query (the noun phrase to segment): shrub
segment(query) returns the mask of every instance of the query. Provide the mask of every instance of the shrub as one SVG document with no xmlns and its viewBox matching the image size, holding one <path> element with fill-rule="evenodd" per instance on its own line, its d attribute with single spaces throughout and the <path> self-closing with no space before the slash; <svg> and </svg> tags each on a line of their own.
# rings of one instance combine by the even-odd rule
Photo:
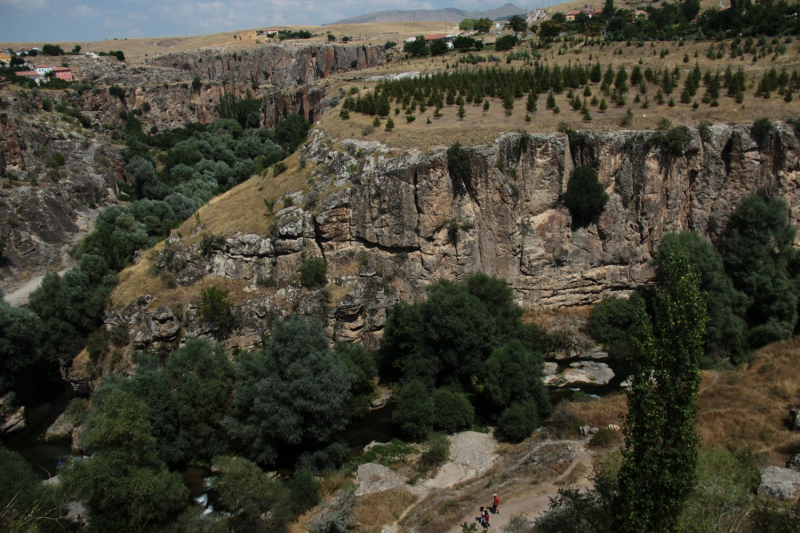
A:
<svg viewBox="0 0 800 533">
<path fill-rule="evenodd" d="M 427 450 L 423 452 L 420 458 L 420 464 L 426 468 L 432 468 L 442 464 L 449 460 L 450 454 L 450 442 L 446 435 L 439 433 L 433 433 L 428 436 L 425 443 Z"/>
<path fill-rule="evenodd" d="M 320 486 L 313 473 L 310 469 L 304 468 L 296 470 L 292 477 L 288 481 L 286 485 L 288 491 L 292 514 L 296 515 L 300 515 L 319 504 L 321 498 L 320 491 Z"/>
<path fill-rule="evenodd" d="M 597 447 L 602 447 L 607 446 L 619 440 L 620 434 L 615 430 L 607 428 L 600 428 L 592 437 L 589 443 L 590 446 Z"/>
<path fill-rule="evenodd" d="M 101 356 L 105 354 L 108 349 L 109 343 L 109 336 L 104 326 L 91 334 L 90 334 L 87 340 L 86 348 L 92 361 L 97 362 Z"/>
<path fill-rule="evenodd" d="M 433 395 L 433 402 L 436 412 L 434 421 L 437 428 L 448 433 L 452 433 L 470 427 L 474 418 L 474 409 L 468 399 L 461 394 L 445 388 L 440 388 Z"/>
<path fill-rule="evenodd" d="M 578 167 L 573 171 L 569 180 L 567 191 L 564 195 L 564 203 L 571 215 L 573 229 L 585 227 L 593 223 L 597 223 L 608 200 L 608 195 L 599 182 L 595 170 L 589 166 Z"/>
<path fill-rule="evenodd" d="M 229 312 L 232 305 L 227 299 L 229 295 L 229 291 L 217 289 L 215 285 L 201 291 L 201 300 L 197 309 L 198 316 L 202 321 L 211 323 L 218 329 L 220 333 L 224 332 L 230 324 L 230 317 Z"/>
<path fill-rule="evenodd" d="M 60 152 L 54 152 L 48 160 L 47 159 L 46 165 L 50 168 L 54 169 L 65 166 L 66 163 L 65 158 Z"/>
<path fill-rule="evenodd" d="M 617 358 L 628 358 L 634 356 L 636 348 L 633 337 L 635 326 L 636 313 L 641 297 L 638 293 L 634 293 L 630 298 L 618 298 L 614 297 L 608 298 L 593 307 L 588 324 L 588 329 L 591 336 L 608 350 L 610 356 Z"/>
<path fill-rule="evenodd" d="M 471 180 L 471 167 L 468 150 L 461 147 L 460 143 L 457 142 L 448 149 L 447 154 L 448 172 L 454 181 L 460 181 L 465 187 L 468 186 Z"/>
<path fill-rule="evenodd" d="M 529 437 L 538 425 L 539 421 L 535 406 L 519 403 L 515 403 L 503 411 L 498 422 L 497 429 L 497 434 L 499 439 L 504 441 L 513 443 L 520 442 Z"/>
<path fill-rule="evenodd" d="M 288 169 L 288 167 L 286 163 L 282 161 L 278 162 L 273 165 L 273 175 L 276 176 L 280 175 Z"/>
<path fill-rule="evenodd" d="M 517 44 L 518 40 L 517 36 L 511 35 L 507 35 L 498 38 L 495 42 L 495 49 L 497 52 L 510 50 Z"/>
<path fill-rule="evenodd" d="M 763 117 L 756 120 L 752 125 L 751 132 L 758 145 L 762 150 L 765 147 L 773 128 L 772 124 L 769 118 Z"/>
<path fill-rule="evenodd" d="M 303 287 L 312 287 L 326 282 L 327 264 L 322 258 L 316 257 L 312 257 L 308 258 L 304 258 L 301 263 L 299 268 L 300 282 Z"/>
</svg>

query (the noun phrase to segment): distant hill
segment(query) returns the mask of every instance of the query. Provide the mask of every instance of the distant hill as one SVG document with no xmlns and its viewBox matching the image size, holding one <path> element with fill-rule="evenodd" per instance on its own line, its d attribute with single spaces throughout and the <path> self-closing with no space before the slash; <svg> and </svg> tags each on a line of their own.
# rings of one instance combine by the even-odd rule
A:
<svg viewBox="0 0 800 533">
<path fill-rule="evenodd" d="M 344 19 L 328 24 L 380 23 L 436 21 L 459 22 L 466 18 L 488 18 L 492 20 L 509 17 L 515 15 L 526 15 L 525 10 L 510 3 L 508 3 L 500 7 L 494 9 L 482 11 L 466 11 L 455 8 L 447 8 L 432 10 L 390 10 L 371 13 L 352 18 Z"/>
</svg>

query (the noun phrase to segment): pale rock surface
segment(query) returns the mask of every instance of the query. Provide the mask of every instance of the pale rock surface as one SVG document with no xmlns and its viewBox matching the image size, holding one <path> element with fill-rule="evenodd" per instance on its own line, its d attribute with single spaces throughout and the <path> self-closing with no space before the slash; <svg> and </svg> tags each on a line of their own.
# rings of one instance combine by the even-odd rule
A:
<svg viewBox="0 0 800 533">
<path fill-rule="evenodd" d="M 791 469 L 774 466 L 770 466 L 761 470 L 761 484 L 758 489 L 758 494 L 776 499 L 785 500 L 790 500 L 795 498 L 800 487 L 800 472 Z"/>
</svg>

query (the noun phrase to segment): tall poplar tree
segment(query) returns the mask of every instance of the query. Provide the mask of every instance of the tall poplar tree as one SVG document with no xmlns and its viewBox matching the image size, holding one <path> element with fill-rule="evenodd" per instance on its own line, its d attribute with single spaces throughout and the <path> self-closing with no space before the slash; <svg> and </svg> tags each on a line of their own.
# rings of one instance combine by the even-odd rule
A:
<svg viewBox="0 0 800 533">
<path fill-rule="evenodd" d="M 651 322 L 642 301 L 637 312 L 639 356 L 635 361 L 632 385 L 628 394 L 629 411 L 624 425 L 625 439 L 622 464 L 619 471 L 617 500 L 614 507 L 619 531 L 665 532 L 674 530 L 686 501 L 696 485 L 697 446 L 700 440 L 694 423 L 697 412 L 697 397 L 700 383 L 699 360 L 703 354 L 703 342 L 706 320 L 706 306 L 699 288 L 700 277 L 688 255 L 681 251 L 670 252 L 661 266 L 662 282 L 658 296 L 655 320 Z"/>
</svg>

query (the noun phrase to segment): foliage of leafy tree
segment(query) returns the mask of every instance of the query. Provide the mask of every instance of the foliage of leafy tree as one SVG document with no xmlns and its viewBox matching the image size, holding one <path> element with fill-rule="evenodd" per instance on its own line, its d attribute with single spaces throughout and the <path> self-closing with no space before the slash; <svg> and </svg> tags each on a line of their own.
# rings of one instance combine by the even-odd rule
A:
<svg viewBox="0 0 800 533">
<path fill-rule="evenodd" d="M 588 325 L 589 331 L 593 338 L 602 343 L 612 357 L 626 359 L 632 359 L 636 353 L 636 345 L 633 335 L 635 328 L 635 321 L 636 311 L 643 302 L 642 297 L 639 293 L 634 293 L 628 298 L 607 298 L 593 307 Z"/>
<path fill-rule="evenodd" d="M 299 270 L 300 282 L 304 287 L 313 287 L 326 282 L 327 264 L 323 258 L 317 257 L 309 257 L 302 260 Z"/>
<path fill-rule="evenodd" d="M 563 23 L 551 19 L 544 21 L 539 25 L 538 34 L 541 41 L 549 41 L 556 37 L 564 31 L 565 31 L 565 27 Z"/>
<path fill-rule="evenodd" d="M 467 18 L 462 20 L 459 24 L 459 29 L 466 31 L 471 30 L 475 28 L 475 20 L 470 18 Z"/>
<path fill-rule="evenodd" d="M 573 170 L 568 183 L 567 190 L 563 197 L 564 204 L 570 211 L 573 229 L 586 227 L 593 223 L 597 223 L 609 198 L 603 187 L 598 180 L 596 171 L 588 165 Z"/>
<path fill-rule="evenodd" d="M 513 49 L 516 45 L 518 41 L 517 37 L 513 35 L 505 35 L 497 39 L 495 43 L 495 47 L 496 51 L 505 51 Z"/>
<path fill-rule="evenodd" d="M 492 20 L 484 17 L 479 19 L 475 21 L 474 27 L 478 33 L 488 33 L 491 28 L 493 24 Z"/>
<path fill-rule="evenodd" d="M 429 390 L 422 380 L 412 380 L 400 389 L 397 394 L 397 405 L 392 415 L 393 422 L 400 428 L 403 433 L 414 439 L 421 440 L 425 438 L 433 428 L 435 418 L 434 403 Z"/>
<path fill-rule="evenodd" d="M 288 151 L 293 152 L 306 140 L 310 126 L 309 122 L 302 116 L 296 113 L 293 113 L 278 125 L 275 130 L 276 141 Z"/>
<path fill-rule="evenodd" d="M 214 505 L 230 514 L 224 520 L 229 531 L 285 531 L 291 518 L 290 508 L 292 503 L 286 489 L 280 481 L 261 470 L 256 464 L 241 457 L 221 456 L 213 458 L 213 467 L 221 473 L 215 479 L 213 487 L 220 495 L 220 501 Z"/>
<path fill-rule="evenodd" d="M 519 402 L 512 403 L 508 408 L 504 409 L 498 421 L 497 430 L 498 439 L 508 442 L 520 442 L 529 437 L 539 424 L 538 411 L 538 407 L 536 403 L 529 401 L 521 403 Z"/>
<path fill-rule="evenodd" d="M 408 41 L 404 43 L 403 50 L 404 52 L 408 53 L 414 57 L 423 57 L 427 56 L 431 52 L 427 46 L 424 36 L 421 35 L 416 37 L 414 41 Z"/>
<path fill-rule="evenodd" d="M 735 289 L 731 280 L 725 273 L 722 257 L 714 250 L 710 243 L 704 240 L 696 232 L 684 232 L 665 235 L 656 252 L 655 259 L 658 267 L 676 252 L 682 251 L 689 257 L 700 275 L 700 289 L 704 296 L 707 306 L 708 321 L 704 342 L 706 355 L 701 361 L 701 366 L 707 367 L 721 358 L 730 358 L 735 365 L 741 362 L 748 356 L 748 348 L 745 341 L 747 326 L 743 318 L 748 301 L 746 296 Z"/>
<path fill-rule="evenodd" d="M 58 45 L 49 44 L 45 44 L 42 48 L 42 54 L 50 56 L 59 56 L 64 55 L 64 50 Z"/>
<path fill-rule="evenodd" d="M 221 344 L 212 344 L 202 339 L 190 339 L 185 346 L 170 355 L 165 364 L 164 369 L 170 385 L 171 393 L 176 410 L 177 434 L 173 445 L 173 457 L 185 460 L 193 458 L 209 458 L 226 450 L 226 439 L 221 423 L 223 416 L 229 411 L 234 381 L 233 368 Z"/>
<path fill-rule="evenodd" d="M 220 111 L 220 118 L 225 119 L 234 119 L 240 124 L 242 128 L 258 128 L 260 123 L 260 110 L 262 102 L 259 98 L 252 98 L 252 93 L 248 90 L 245 97 L 241 98 L 232 93 L 224 93 L 220 97 L 219 107 Z"/>
<path fill-rule="evenodd" d="M 371 397 L 375 388 L 375 379 L 378 374 L 377 362 L 374 353 L 368 350 L 361 344 L 339 341 L 334 345 L 334 350 L 341 362 L 348 370 L 352 377 L 351 393 L 352 397 L 348 414 L 352 417 L 365 415 L 369 411 Z"/>
<path fill-rule="evenodd" d="M 49 273 L 44 277 L 40 286 L 30 295 L 28 308 L 37 314 L 41 320 L 40 339 L 40 353 L 46 360 L 68 363 L 81 351 L 89 334 L 100 326 L 107 297 L 116 283 L 116 277 L 108 267 L 104 258 L 85 253 L 77 266 L 61 276 L 55 273 Z"/>
<path fill-rule="evenodd" d="M 702 356 L 706 321 L 706 304 L 699 288 L 700 277 L 688 256 L 681 251 L 668 254 L 661 266 L 662 279 L 658 289 L 655 325 L 641 304 L 637 314 L 638 328 L 639 357 L 635 359 L 631 387 L 628 393 L 628 412 L 624 426 L 625 440 L 615 508 L 618 528 L 623 531 L 671 531 L 675 529 L 680 515 L 696 484 L 697 446 L 700 438 L 693 423 L 697 413 L 697 397 L 700 381 L 699 360 Z"/>
<path fill-rule="evenodd" d="M 102 531 L 143 531 L 171 521 L 186 507 L 189 495 L 179 473 L 169 473 L 159 458 L 155 439 L 150 432 L 150 425 L 147 419 L 147 406 L 129 393 L 115 389 L 106 398 L 88 424 L 84 441 L 85 448 L 98 454 L 90 460 L 72 461 L 60 471 L 61 483 L 65 491 L 84 503 L 91 514 L 92 528 Z"/>
<path fill-rule="evenodd" d="M 43 485 L 41 479 L 21 455 L 0 445 L 0 517 L 0 528 L 6 531 L 49 533 L 55 531 L 63 531 L 64 524 L 60 519 L 62 507 L 66 504 L 66 500 L 56 487 Z"/>
<path fill-rule="evenodd" d="M 197 308 L 198 317 L 203 321 L 210 323 L 215 327 L 219 334 L 224 333 L 229 326 L 231 321 L 230 312 L 232 305 L 227 299 L 230 293 L 229 291 L 219 289 L 215 286 L 211 286 L 201 291 L 201 300 Z"/>
<path fill-rule="evenodd" d="M 485 396 L 472 396 L 490 411 L 486 414 L 497 414 L 516 400 L 531 403 L 537 415 L 545 415 L 549 409 L 549 402 L 541 381 L 542 367 L 541 355 L 536 350 L 543 341 L 540 329 L 521 323 L 522 310 L 514 303 L 513 293 L 504 281 L 482 274 L 475 274 L 468 277 L 462 286 L 442 279 L 429 287 L 427 301 L 412 305 L 398 302 L 387 321 L 381 351 L 383 369 L 391 378 L 414 383 L 415 395 L 437 387 L 452 386 L 470 393 L 484 392 Z M 424 435 L 432 422 L 427 419 L 427 408 L 409 393 L 411 430 L 416 436 Z M 515 372 L 515 392 L 504 393 L 499 382 Z M 405 423 L 406 413 L 398 406 L 399 414 L 395 414 L 398 423 Z"/>
<path fill-rule="evenodd" d="M 298 315 L 294 315 L 286 321 L 276 323 L 271 341 L 261 353 L 241 353 L 236 364 L 236 385 L 233 400 L 234 409 L 226 424 L 235 448 L 243 451 L 253 460 L 261 464 L 273 464 L 279 456 L 292 457 L 326 451 L 347 422 L 344 414 L 350 399 L 351 375 L 331 350 L 321 324 L 315 320 L 308 320 Z M 324 453 L 331 459 L 336 459 L 337 449 L 331 449 Z"/>
<path fill-rule="evenodd" d="M 443 55 L 448 51 L 448 47 L 446 42 L 442 39 L 436 39 L 431 42 L 430 47 L 430 52 L 431 56 L 439 56 Z"/>
<path fill-rule="evenodd" d="M 518 15 L 514 15 L 508 19 L 508 25 L 514 32 L 518 33 L 523 32 L 527 30 L 527 25 L 526 21 L 524 17 Z"/>
<path fill-rule="evenodd" d="M 9 390 L 13 389 L 21 377 L 38 367 L 40 360 L 38 348 L 39 344 L 39 337 L 37 333 L 41 330 L 41 321 L 35 313 L 29 310 L 10 306 L 4 299 L 0 298 L 0 395 Z"/>
<path fill-rule="evenodd" d="M 474 419 L 474 409 L 468 399 L 462 394 L 448 388 L 439 388 L 433 394 L 432 399 L 435 413 L 434 422 L 436 428 L 447 433 L 453 433 L 461 430 L 470 428 Z"/>
<path fill-rule="evenodd" d="M 752 195 L 742 199 L 730 216 L 719 246 L 726 272 L 731 279 L 735 289 L 745 294 L 749 301 L 744 315 L 749 327 L 747 334 L 747 343 L 752 349 L 790 337 L 798 320 L 798 286 L 795 280 L 797 273 L 797 253 L 793 246 L 795 231 L 788 221 L 788 207 L 782 199 L 772 198 L 768 202 L 758 196 Z"/>
</svg>

